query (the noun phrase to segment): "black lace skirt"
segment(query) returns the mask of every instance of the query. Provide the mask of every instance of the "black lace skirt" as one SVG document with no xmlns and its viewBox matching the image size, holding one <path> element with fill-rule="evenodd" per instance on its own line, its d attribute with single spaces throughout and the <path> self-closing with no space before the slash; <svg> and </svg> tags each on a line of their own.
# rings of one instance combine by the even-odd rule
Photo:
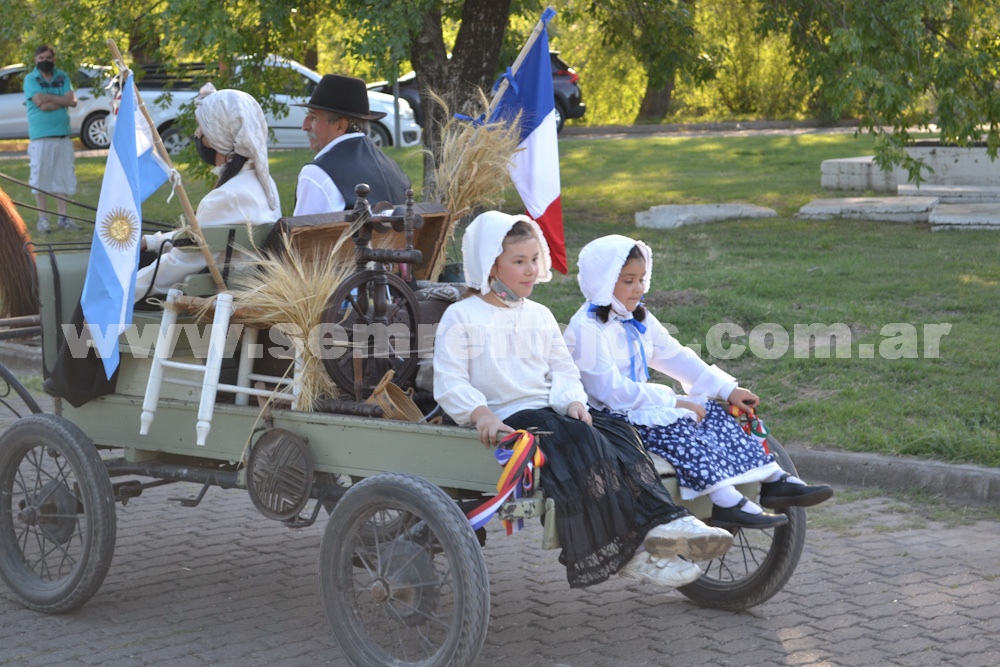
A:
<svg viewBox="0 0 1000 667">
<path fill-rule="evenodd" d="M 553 433 L 540 436 L 539 444 L 547 460 L 541 471 L 542 484 L 546 495 L 554 500 L 556 512 L 556 527 L 561 546 L 560 561 L 567 569 L 567 578 L 572 588 L 586 587 L 606 580 L 625 565 L 635 554 L 649 529 L 687 514 L 686 510 L 675 505 L 663 486 L 634 429 L 628 423 L 592 411 L 593 427 L 573 418 L 560 415 L 550 409 L 521 410 L 503 421 L 510 426 L 519 429 L 535 428 Z"/>
</svg>

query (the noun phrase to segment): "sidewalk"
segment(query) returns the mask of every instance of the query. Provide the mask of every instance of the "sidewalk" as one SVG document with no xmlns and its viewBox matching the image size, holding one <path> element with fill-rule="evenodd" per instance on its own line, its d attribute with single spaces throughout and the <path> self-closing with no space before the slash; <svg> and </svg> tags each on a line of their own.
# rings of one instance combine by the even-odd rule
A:
<svg viewBox="0 0 1000 667">
<path fill-rule="evenodd" d="M 778 665 L 812 667 L 995 667 L 1000 661 L 996 640 L 1000 627 L 1000 520 L 964 520 L 959 511 L 929 519 L 929 507 L 855 493 L 840 487 L 833 501 L 809 510 L 809 530 L 803 555 L 789 583 L 769 601 L 740 614 L 696 607 L 677 592 L 614 579 L 586 590 L 570 590 L 554 552 L 541 550 L 537 521 L 508 538 L 494 520 L 485 549 L 491 591 L 490 628 L 477 665 L 496 667 L 697 667 Z M 50 617 L 25 610 L 0 583 L 0 665 L 42 667 L 58 664 L 111 667 L 345 667 L 348 663 L 332 636 L 320 598 L 317 567 L 324 525 L 293 531 L 258 515 L 245 492 L 212 489 L 198 508 L 184 508 L 166 498 L 197 493 L 195 484 L 152 489 L 118 510 L 117 546 L 111 569 L 98 594 L 76 613 Z"/>
</svg>

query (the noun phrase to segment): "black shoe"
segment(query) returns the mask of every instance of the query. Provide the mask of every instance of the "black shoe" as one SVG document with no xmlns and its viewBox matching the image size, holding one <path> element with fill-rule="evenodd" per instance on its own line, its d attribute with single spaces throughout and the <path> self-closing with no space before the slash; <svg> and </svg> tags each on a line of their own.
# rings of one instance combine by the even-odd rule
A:
<svg viewBox="0 0 1000 667">
<path fill-rule="evenodd" d="M 832 497 L 834 492 L 829 485 L 807 485 L 790 483 L 785 480 L 791 475 L 785 473 L 778 481 L 761 484 L 759 504 L 763 507 L 771 509 L 781 509 L 792 506 L 807 507 L 821 503 Z"/>
<path fill-rule="evenodd" d="M 788 523 L 788 517 L 783 514 L 775 514 L 763 513 L 755 514 L 743 511 L 741 508 L 749 501 L 744 497 L 737 505 L 726 508 L 713 504 L 711 519 L 705 523 L 720 528 L 740 528 L 757 529 L 774 528 Z"/>
</svg>

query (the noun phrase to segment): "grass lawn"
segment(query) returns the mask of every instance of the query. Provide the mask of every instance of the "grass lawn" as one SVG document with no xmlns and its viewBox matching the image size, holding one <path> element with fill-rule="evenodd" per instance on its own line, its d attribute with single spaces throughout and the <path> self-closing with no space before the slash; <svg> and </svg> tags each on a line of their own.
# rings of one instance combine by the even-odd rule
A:
<svg viewBox="0 0 1000 667">
<path fill-rule="evenodd" d="M 602 234 L 621 233 L 641 238 L 653 247 L 656 263 L 648 302 L 658 317 L 676 327 L 678 340 L 698 346 L 705 360 L 718 364 L 763 398 L 761 414 L 782 442 L 1000 466 L 1000 406 L 994 385 L 1000 369 L 993 333 L 1000 329 L 1000 261 L 996 258 L 1000 235 L 986 231 L 931 233 L 926 225 L 796 220 L 792 215 L 809 200 L 829 195 L 819 186 L 821 160 L 871 153 L 872 140 L 845 135 L 649 138 L 564 141 L 560 143 L 564 214 L 571 272 L 537 288 L 535 298 L 551 307 L 560 321 L 566 322 L 581 302 L 572 261 L 584 243 Z M 634 212 L 659 204 L 717 203 L 738 201 L 775 208 L 778 218 L 661 230 L 635 229 Z M 272 173 L 278 183 L 286 213 L 291 211 L 296 170 L 310 157 L 307 151 L 275 151 L 271 157 Z M 96 204 L 104 159 L 78 158 L 79 200 Z M 144 205 L 144 218 L 174 220 L 181 209 L 159 192 Z M 417 183 L 421 180 L 421 158 L 416 152 L 390 151 Z M 833 347 L 823 334 L 812 342 L 794 328 L 821 324 L 841 332 Z M 27 180 L 25 160 L 0 160 L 0 171 Z M 196 204 L 208 186 L 186 178 L 190 199 Z M 29 199 L 23 190 L 3 185 L 16 200 Z M 717 343 L 720 327 L 732 334 Z M 519 205 L 516 195 L 509 197 L 512 213 Z M 68 240 L 72 236 L 60 232 L 52 240 Z"/>
</svg>

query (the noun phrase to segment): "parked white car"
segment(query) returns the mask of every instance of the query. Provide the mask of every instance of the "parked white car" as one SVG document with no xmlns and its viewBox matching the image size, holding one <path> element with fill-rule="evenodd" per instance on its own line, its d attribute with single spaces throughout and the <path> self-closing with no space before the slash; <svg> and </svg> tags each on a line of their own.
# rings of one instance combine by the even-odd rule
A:
<svg viewBox="0 0 1000 667">
<path fill-rule="evenodd" d="M 306 103 L 315 86 L 321 78 L 320 74 L 293 60 L 271 56 L 265 62 L 266 66 L 282 68 L 288 77 L 279 88 L 282 92 L 273 96 L 280 113 L 276 113 L 271 109 L 266 110 L 267 123 L 271 131 L 270 148 L 308 148 L 308 139 L 302 127 L 307 108 L 292 105 Z M 190 142 L 191 137 L 185 135 L 176 121 L 185 104 L 189 105 L 198 92 L 192 87 L 174 87 L 166 92 L 148 89 L 155 76 L 140 81 L 139 91 L 168 151 L 174 155 Z M 391 95 L 369 91 L 369 105 L 372 112 L 386 112 L 386 116 L 380 120 L 370 122 L 369 136 L 377 146 L 395 146 L 396 119 Z M 401 98 L 399 108 L 400 145 L 406 147 L 420 145 L 422 137 L 422 129 L 415 121 L 413 112 L 408 103 Z M 116 82 L 115 111 L 119 99 Z M 109 124 L 113 131 L 114 118 Z"/>
<path fill-rule="evenodd" d="M 113 107 L 113 92 L 107 89 L 111 75 L 109 67 L 82 66 L 77 70 L 73 81 L 78 103 L 76 107 L 68 108 L 72 135 L 80 137 L 84 145 L 91 149 L 106 149 L 110 144 L 110 134 L 106 124 Z M 27 109 L 23 89 L 23 78 L 31 69 L 21 63 L 0 68 L 0 139 L 28 139 Z M 101 92 L 96 95 L 93 91 L 96 80 L 100 81 Z"/>
</svg>

